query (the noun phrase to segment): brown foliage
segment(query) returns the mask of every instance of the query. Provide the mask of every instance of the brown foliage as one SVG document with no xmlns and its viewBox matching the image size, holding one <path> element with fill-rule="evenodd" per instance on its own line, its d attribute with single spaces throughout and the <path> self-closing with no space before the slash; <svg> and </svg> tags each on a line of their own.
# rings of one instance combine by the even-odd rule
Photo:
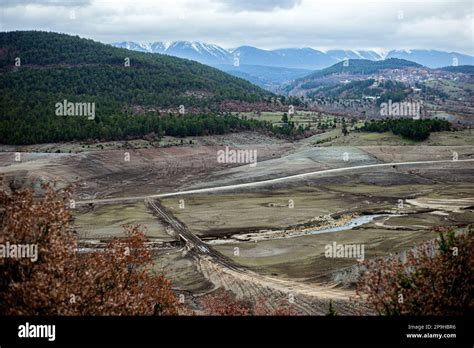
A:
<svg viewBox="0 0 474 348">
<path fill-rule="evenodd" d="M 145 238 L 139 226 L 127 226 L 127 238 L 111 241 L 103 251 L 90 253 L 77 253 L 75 235 L 69 230 L 70 214 L 68 208 L 71 192 L 67 189 L 59 193 L 47 187 L 45 194 L 40 199 L 34 198 L 31 190 L 19 191 L 9 194 L 0 191 L 0 245 L 11 244 L 21 244 L 38 245 L 38 260 L 34 262 L 28 258 L 0 258 L 0 314 L 7 315 L 169 315 L 178 314 L 179 306 L 169 281 L 162 275 L 153 274 L 150 270 L 152 256 L 145 246 Z"/>
<path fill-rule="evenodd" d="M 474 258 L 473 254 L 474 246 L 474 233 L 471 228 L 468 233 L 455 235 L 453 230 L 438 228 L 440 235 L 438 240 L 421 244 L 412 251 L 408 252 L 406 262 L 402 262 L 399 258 L 381 258 L 365 261 L 365 270 L 359 281 L 357 289 L 358 299 L 370 305 L 377 313 L 387 315 L 460 315 L 472 313 L 474 308 Z"/>
</svg>

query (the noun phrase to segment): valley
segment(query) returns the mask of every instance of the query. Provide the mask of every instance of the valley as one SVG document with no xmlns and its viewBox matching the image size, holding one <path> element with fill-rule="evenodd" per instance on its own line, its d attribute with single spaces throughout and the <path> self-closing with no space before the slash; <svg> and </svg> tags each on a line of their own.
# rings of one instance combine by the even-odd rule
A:
<svg viewBox="0 0 474 348">
<path fill-rule="evenodd" d="M 319 56 L 319 65 L 280 66 L 294 51 L 285 49 L 261 52 L 244 46 L 231 52 L 212 45 L 178 43 L 137 45 L 126 42 L 113 46 L 64 34 L 27 31 L 0 33 L 0 80 L 4 93 L 0 101 L 4 113 L 0 120 L 0 189 L 8 196 L 29 188 L 36 199 L 46 193 L 48 184 L 54 191 L 71 188 L 69 232 L 74 235 L 78 255 L 98 255 L 127 237 L 124 226 L 142 226 L 146 249 L 152 254 L 152 272 L 164 272 L 181 304 L 198 314 L 205 314 L 200 301 L 207 296 L 218 296 L 223 288 L 238 300 L 256 304 L 264 297 L 269 311 L 288 305 L 299 315 L 326 315 L 333 306 L 340 315 L 375 315 L 374 309 L 354 303 L 364 260 L 403 258 L 418 244 L 437 239 L 442 228 L 462 236 L 471 233 L 474 222 L 474 139 L 472 135 L 474 75 L 468 65 L 448 67 L 421 65 L 396 50 L 383 57 L 371 52 L 305 50 L 310 57 Z M 55 115 L 53 106 L 64 99 L 75 103 L 93 103 L 94 117 L 73 114 Z M 175 57 L 182 47 L 212 54 L 217 61 L 203 63 Z M 421 106 L 415 115 L 383 114 L 383 105 L 400 105 L 410 102 Z M 358 254 L 327 253 L 338 246 L 353 246 Z M 227 63 L 237 52 L 242 62 L 252 58 L 251 64 L 236 66 Z M 10 63 L 20 51 L 23 65 L 13 67 Z M 35 53 L 44 46 L 49 47 L 41 56 Z M 235 152 L 254 155 L 234 157 Z"/>
<path fill-rule="evenodd" d="M 356 314 L 350 299 L 354 294 L 350 269 L 358 266 L 355 259 L 329 259 L 324 256 L 324 247 L 331 243 L 365 245 L 365 259 L 404 252 L 420 241 L 436 238 L 433 226 L 453 226 L 462 230 L 474 222 L 472 172 L 474 164 L 474 146 L 465 144 L 459 137 L 458 144 L 421 145 L 389 144 L 383 139 L 366 140 L 352 132 L 351 142 L 361 145 L 315 145 L 309 138 L 294 143 L 264 144 L 257 134 L 234 135 L 233 146 L 255 148 L 259 154 L 257 166 L 253 168 L 248 165 L 219 165 L 215 158 L 221 140 L 214 138 L 212 146 L 197 144 L 165 148 L 148 148 L 126 149 L 132 154 L 130 163 L 124 162 L 122 149 L 95 150 L 61 154 L 39 152 L 26 155 L 21 163 L 14 163 L 14 152 L 1 153 L 3 182 L 12 180 L 21 181 L 22 185 L 38 187 L 39 182 L 53 182 L 57 185 L 76 183 L 74 223 L 80 242 L 84 247 L 97 248 L 112 238 L 121 237 L 121 225 L 139 223 L 146 227 L 146 236 L 154 249 L 156 265 L 163 268 L 179 293 L 192 303 L 199 297 L 222 287 L 231 291 L 240 298 L 251 299 L 263 293 L 274 303 L 290 299 L 299 314 L 324 314 L 330 298 L 342 314 Z M 151 202 L 164 207 L 166 214 L 187 228 L 186 237 L 181 237 L 178 228 L 155 212 Z M 207 250 L 213 250 L 231 263 L 222 263 L 209 258 Z M 344 225 L 352 219 L 359 222 L 337 231 L 329 229 Z M 188 238 L 200 238 L 200 244 L 188 245 Z M 458 153 L 458 161 L 452 161 L 452 152 Z M 440 134 L 442 139 L 453 140 L 452 136 Z M 344 162 L 344 153 L 349 154 L 349 160 Z M 370 219 L 357 219 L 365 216 L 374 216 Z"/>
</svg>

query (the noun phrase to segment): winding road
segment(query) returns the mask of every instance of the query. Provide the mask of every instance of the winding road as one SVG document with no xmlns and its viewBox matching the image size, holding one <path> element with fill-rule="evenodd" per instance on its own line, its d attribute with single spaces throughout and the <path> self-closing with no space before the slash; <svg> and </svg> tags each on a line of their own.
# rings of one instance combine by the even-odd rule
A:
<svg viewBox="0 0 474 348">
<path fill-rule="evenodd" d="M 203 193 L 207 193 L 239 189 L 250 188 L 278 183 L 304 178 L 323 175 L 368 169 L 397 166 L 413 166 L 448 163 L 455 163 L 474 162 L 474 159 L 460 159 L 456 160 L 421 161 L 407 162 L 403 162 L 383 163 L 328 169 L 293 175 L 247 183 L 236 184 L 198 189 L 180 191 L 176 192 L 138 196 L 120 197 L 76 201 L 76 204 L 87 204 L 108 203 L 128 201 L 143 200 L 157 198 L 164 198 L 169 197 Z"/>
</svg>

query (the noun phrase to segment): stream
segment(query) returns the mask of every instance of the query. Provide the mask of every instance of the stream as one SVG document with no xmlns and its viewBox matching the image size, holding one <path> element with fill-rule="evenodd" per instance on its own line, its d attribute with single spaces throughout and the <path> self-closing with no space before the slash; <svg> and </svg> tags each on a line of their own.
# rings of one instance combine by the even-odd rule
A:
<svg viewBox="0 0 474 348">
<path fill-rule="evenodd" d="M 356 227 L 372 222 L 375 218 L 383 216 L 392 216 L 388 214 L 375 214 L 373 215 L 363 215 L 352 219 L 340 226 L 330 227 L 319 229 L 299 231 L 286 231 L 278 230 L 264 231 L 255 233 L 235 234 L 231 238 L 223 239 L 222 238 L 210 240 L 205 242 L 211 245 L 255 241 L 255 242 L 263 240 L 282 239 L 291 238 L 303 236 L 337 232 L 346 230 L 350 230 Z"/>
</svg>

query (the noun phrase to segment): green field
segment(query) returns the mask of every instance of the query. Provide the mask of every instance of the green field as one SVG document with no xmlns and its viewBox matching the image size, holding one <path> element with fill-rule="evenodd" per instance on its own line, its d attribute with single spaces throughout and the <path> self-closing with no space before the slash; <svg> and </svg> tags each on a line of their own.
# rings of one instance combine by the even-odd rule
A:
<svg viewBox="0 0 474 348">
<path fill-rule="evenodd" d="M 295 122 L 295 126 L 301 125 L 306 126 L 310 125 L 311 129 L 316 129 L 319 122 L 323 123 L 336 123 L 336 128 L 340 128 L 340 118 L 336 117 L 326 114 L 320 114 L 315 112 L 309 111 L 299 111 L 295 110 L 295 114 L 292 116 L 288 115 L 289 121 Z M 274 125 L 282 125 L 282 117 L 285 112 L 263 112 L 259 113 L 251 112 L 245 112 L 241 113 L 233 113 L 233 114 L 252 119 L 271 122 Z"/>
</svg>

